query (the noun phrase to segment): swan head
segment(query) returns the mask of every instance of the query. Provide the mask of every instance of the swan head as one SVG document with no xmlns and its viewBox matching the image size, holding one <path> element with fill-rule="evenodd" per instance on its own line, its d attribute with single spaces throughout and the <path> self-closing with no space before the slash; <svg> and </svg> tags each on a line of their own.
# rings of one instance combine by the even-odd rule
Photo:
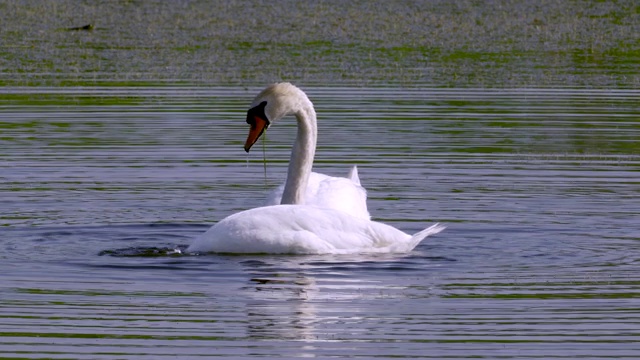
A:
<svg viewBox="0 0 640 360">
<path fill-rule="evenodd" d="M 244 148 L 247 153 L 253 145 L 273 122 L 277 121 L 289 114 L 296 114 L 309 108 L 313 109 L 313 106 L 304 92 L 297 87 L 287 82 L 283 82 L 270 85 L 259 93 L 253 101 L 249 110 L 248 110 L 246 122 L 250 125 L 250 130 Z"/>
</svg>

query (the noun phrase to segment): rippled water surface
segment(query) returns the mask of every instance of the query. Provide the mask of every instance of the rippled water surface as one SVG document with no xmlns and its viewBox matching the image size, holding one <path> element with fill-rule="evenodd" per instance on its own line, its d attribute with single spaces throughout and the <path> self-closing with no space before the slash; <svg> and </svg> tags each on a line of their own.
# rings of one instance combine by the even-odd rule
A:
<svg viewBox="0 0 640 360">
<path fill-rule="evenodd" d="M 214 357 L 461 358 L 636 358 L 640 352 L 640 226 L 638 222 L 640 181 L 640 92 L 551 89 L 504 90 L 464 89 L 306 88 L 319 114 L 319 140 L 315 171 L 345 176 L 351 163 L 359 166 L 361 180 L 369 192 L 369 208 L 374 218 L 412 233 L 434 222 L 446 223 L 448 230 L 429 238 L 409 254 L 365 256 L 188 256 L 170 251 L 185 248 L 195 236 L 226 215 L 261 204 L 267 189 L 283 181 L 296 121 L 283 120 L 270 128 L 264 149 L 268 163 L 265 179 L 262 143 L 247 158 L 242 149 L 247 130 L 244 112 L 258 89 L 230 88 L 1 88 L 0 115 L 0 357 L 43 358 L 141 359 Z"/>
</svg>

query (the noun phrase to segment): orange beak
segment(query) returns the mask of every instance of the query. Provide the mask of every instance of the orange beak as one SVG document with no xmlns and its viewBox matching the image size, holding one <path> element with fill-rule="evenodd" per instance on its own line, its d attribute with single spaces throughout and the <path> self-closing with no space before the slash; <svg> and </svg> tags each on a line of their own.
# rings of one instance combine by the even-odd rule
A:
<svg viewBox="0 0 640 360">
<path fill-rule="evenodd" d="M 267 127 L 268 127 L 269 123 L 268 121 L 257 115 L 253 114 L 252 122 L 249 118 L 247 122 L 250 124 L 250 130 L 246 141 L 244 146 L 244 150 L 248 153 L 251 148 L 264 132 Z"/>
</svg>

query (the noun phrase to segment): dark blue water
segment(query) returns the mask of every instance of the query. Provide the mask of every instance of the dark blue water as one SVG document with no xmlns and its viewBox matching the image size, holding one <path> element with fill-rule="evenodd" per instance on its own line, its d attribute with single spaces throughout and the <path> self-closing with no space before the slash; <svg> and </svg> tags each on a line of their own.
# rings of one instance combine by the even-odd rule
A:
<svg viewBox="0 0 640 360">
<path fill-rule="evenodd" d="M 283 120 L 269 130 L 265 151 L 268 164 L 265 180 L 261 143 L 247 158 L 242 148 L 246 134 L 245 112 L 257 89 L 150 88 L 100 88 L 96 89 L 4 88 L 3 93 L 25 95 L 0 103 L 0 338 L 0 357 L 113 359 L 120 358 L 207 357 L 470 358 L 635 358 L 640 351 L 640 277 L 640 231 L 637 225 L 640 160 L 639 92 L 559 89 L 516 90 L 305 88 L 319 112 L 319 139 L 315 171 L 344 176 L 352 163 L 358 165 L 373 218 L 411 233 L 439 220 L 449 227 L 405 255 L 328 256 L 192 256 L 180 254 L 194 236 L 229 214 L 260 205 L 268 189 L 283 181 L 296 122 Z"/>
</svg>

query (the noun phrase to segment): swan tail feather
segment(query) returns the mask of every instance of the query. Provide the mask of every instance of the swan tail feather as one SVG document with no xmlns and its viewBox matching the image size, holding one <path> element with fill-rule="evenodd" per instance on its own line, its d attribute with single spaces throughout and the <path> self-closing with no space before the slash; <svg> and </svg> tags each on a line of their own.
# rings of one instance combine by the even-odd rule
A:
<svg viewBox="0 0 640 360">
<path fill-rule="evenodd" d="M 350 170 L 347 176 L 347 178 L 351 180 L 353 182 L 358 185 L 361 185 L 358 174 L 357 166 L 355 164 Z"/>
<path fill-rule="evenodd" d="M 410 240 L 410 244 L 414 247 L 416 246 L 422 241 L 429 236 L 432 235 L 436 234 L 446 229 L 446 226 L 437 223 L 433 225 L 412 235 L 411 239 Z"/>
</svg>

